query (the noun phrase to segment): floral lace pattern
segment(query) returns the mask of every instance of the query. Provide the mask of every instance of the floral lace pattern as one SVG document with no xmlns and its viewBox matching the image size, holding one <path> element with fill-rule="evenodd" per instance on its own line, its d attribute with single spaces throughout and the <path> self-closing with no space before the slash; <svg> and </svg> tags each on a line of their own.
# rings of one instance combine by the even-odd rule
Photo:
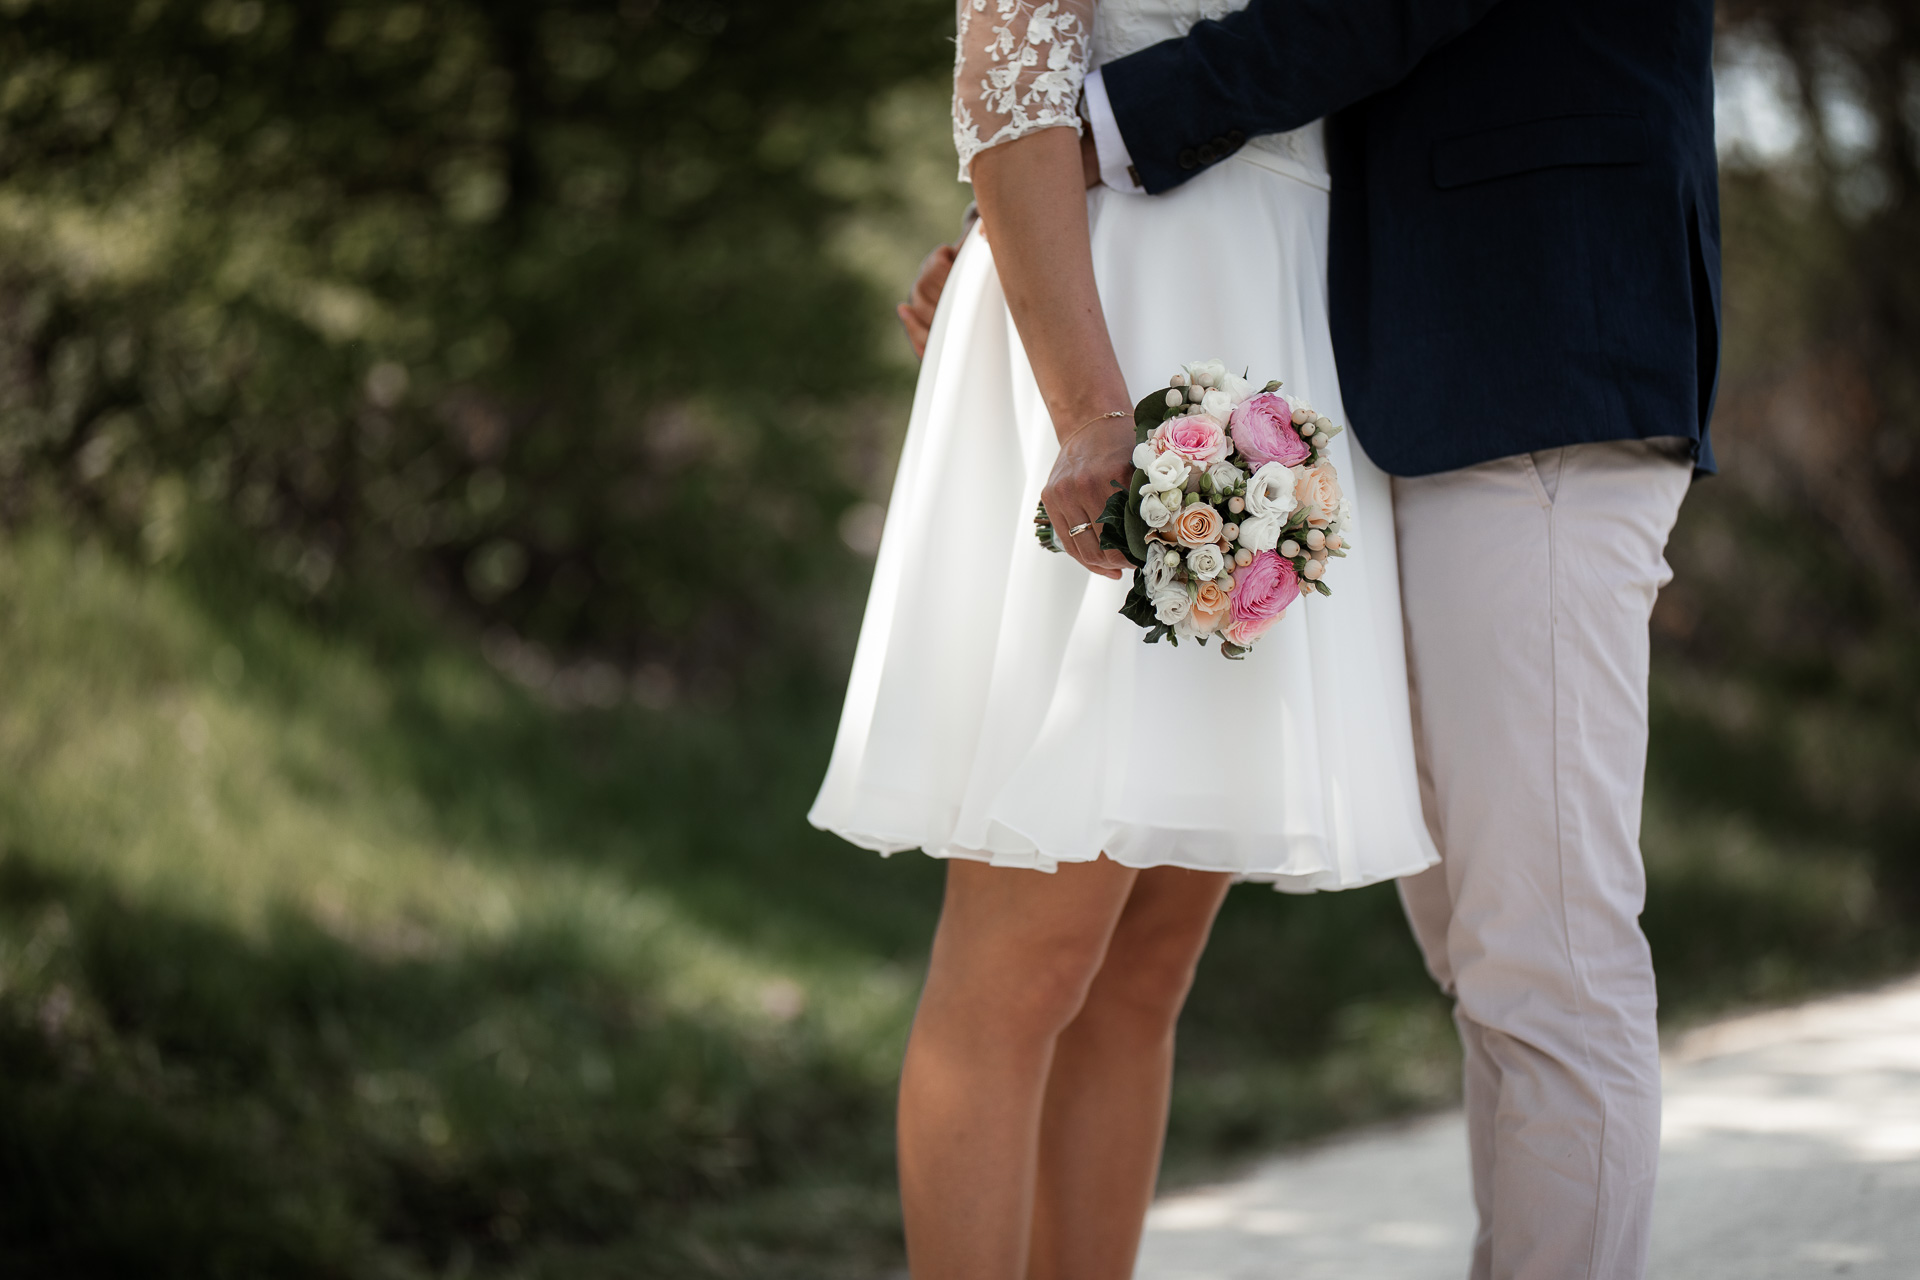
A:
<svg viewBox="0 0 1920 1280">
<path fill-rule="evenodd" d="M 1247 0 L 1005 0 L 958 0 L 953 122 L 962 181 L 967 180 L 971 159 L 981 151 L 1049 127 L 1081 128 L 1078 101 L 1086 70 L 1182 34 L 1199 21 L 1218 19 L 1245 6 Z M 1249 138 L 1244 158 L 1326 189 L 1326 163 L 1319 121 L 1298 130 Z"/>
<path fill-rule="evenodd" d="M 1078 98 L 1091 55 L 1093 0 L 958 0 L 953 122 L 961 179 L 968 180 L 971 159 L 983 150 L 1047 128 L 1070 127 L 1079 132 Z"/>
</svg>

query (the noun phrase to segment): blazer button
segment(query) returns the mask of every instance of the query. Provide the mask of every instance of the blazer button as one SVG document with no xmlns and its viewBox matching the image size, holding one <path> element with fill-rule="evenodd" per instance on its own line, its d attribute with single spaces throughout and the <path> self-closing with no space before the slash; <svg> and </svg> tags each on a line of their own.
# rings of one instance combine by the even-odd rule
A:
<svg viewBox="0 0 1920 1280">
<path fill-rule="evenodd" d="M 1200 159 L 1194 148 L 1188 147 L 1180 151 L 1177 157 L 1177 162 L 1183 170 L 1193 170 L 1199 167 Z"/>
<path fill-rule="evenodd" d="M 1227 135 L 1227 144 L 1233 148 L 1237 149 L 1245 144 L 1246 138 L 1244 133 L 1238 130 L 1234 130 Z"/>
</svg>

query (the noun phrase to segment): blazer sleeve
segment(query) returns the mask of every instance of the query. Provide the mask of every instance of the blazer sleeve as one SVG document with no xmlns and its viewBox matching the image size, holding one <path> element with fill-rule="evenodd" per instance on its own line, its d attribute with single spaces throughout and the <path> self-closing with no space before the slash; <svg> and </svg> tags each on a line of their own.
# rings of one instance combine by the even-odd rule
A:
<svg viewBox="0 0 1920 1280">
<path fill-rule="evenodd" d="M 1293 130 L 1389 87 L 1406 77 L 1429 52 L 1468 29 L 1488 13 L 1499 0 L 1252 0 L 1246 7 L 1221 19 L 1198 23 L 1183 37 L 1169 40 L 1106 64 L 1101 73 L 1121 134 L 1143 186 L 1153 194 L 1168 190 L 1234 152 L 1249 136 Z"/>
</svg>

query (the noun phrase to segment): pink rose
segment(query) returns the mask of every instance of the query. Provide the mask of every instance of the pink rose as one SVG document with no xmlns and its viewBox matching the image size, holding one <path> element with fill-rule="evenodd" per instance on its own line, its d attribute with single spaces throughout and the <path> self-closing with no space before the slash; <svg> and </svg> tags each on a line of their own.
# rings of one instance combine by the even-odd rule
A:
<svg viewBox="0 0 1920 1280">
<path fill-rule="evenodd" d="M 1220 633 L 1226 640 L 1241 646 L 1249 646 L 1277 621 L 1300 593 L 1299 581 L 1291 563 L 1272 551 L 1264 551 L 1254 555 L 1250 564 L 1235 570 L 1227 621 Z"/>
<path fill-rule="evenodd" d="M 1150 432 L 1150 438 L 1161 452 L 1171 451 L 1178 454 L 1192 464 L 1203 468 L 1226 457 L 1229 450 L 1227 436 L 1222 426 L 1211 417 L 1203 414 L 1193 414 L 1168 419 Z"/>
<path fill-rule="evenodd" d="M 1282 397 L 1273 393 L 1261 393 L 1244 401 L 1233 410 L 1229 420 L 1232 428 L 1232 444 L 1247 461 L 1249 470 L 1256 470 L 1265 463 L 1274 462 L 1290 468 L 1309 457 L 1310 449 L 1292 425 L 1292 406 Z"/>
<path fill-rule="evenodd" d="M 1299 509 L 1310 527 L 1324 528 L 1331 522 L 1337 513 L 1342 495 L 1335 470 L 1329 463 L 1297 472 L 1295 494 Z"/>
</svg>

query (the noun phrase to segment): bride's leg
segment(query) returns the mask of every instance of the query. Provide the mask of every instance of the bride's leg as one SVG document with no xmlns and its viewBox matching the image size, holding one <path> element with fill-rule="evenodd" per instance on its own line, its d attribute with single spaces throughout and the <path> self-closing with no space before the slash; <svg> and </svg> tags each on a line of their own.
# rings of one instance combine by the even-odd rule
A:
<svg viewBox="0 0 1920 1280">
<path fill-rule="evenodd" d="M 1153 1193 L 1165 1128 L 1173 1059 L 1174 1027 L 1212 923 L 1230 882 L 1226 875 L 1163 867 L 1140 872 L 1086 1000 L 1056 1046 L 1045 1102 L 1033 1242 L 1027 1280 L 1123 1280 L 1132 1275 L 1143 1220 Z"/>
<path fill-rule="evenodd" d="M 1052 875 L 952 861 L 927 980 L 906 1053 L 899 1103 L 899 1169 L 911 1272 L 915 1280 L 1020 1280 L 1026 1270 L 1043 1093 L 1056 1039 L 1081 1007 L 1138 873 L 1103 859 L 1064 867 Z"/>
</svg>

